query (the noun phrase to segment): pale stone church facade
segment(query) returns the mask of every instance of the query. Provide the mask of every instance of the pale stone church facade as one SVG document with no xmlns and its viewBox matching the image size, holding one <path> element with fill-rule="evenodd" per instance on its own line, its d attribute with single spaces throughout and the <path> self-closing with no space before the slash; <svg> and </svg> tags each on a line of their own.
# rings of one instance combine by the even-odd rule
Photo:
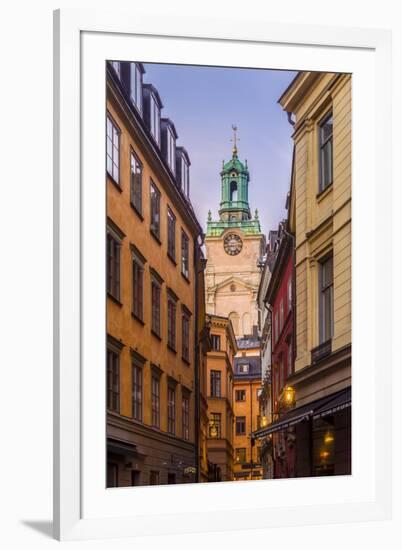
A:
<svg viewBox="0 0 402 550">
<path fill-rule="evenodd" d="M 221 177 L 221 198 L 218 221 L 213 221 L 209 212 L 205 242 L 207 263 L 206 270 L 206 301 L 207 313 L 229 317 L 232 323 L 236 338 L 242 338 L 248 335 L 256 334 L 258 323 L 258 312 L 257 295 L 261 274 L 260 261 L 265 252 L 265 239 L 261 231 L 257 209 L 252 219 L 248 198 L 249 174 L 246 160 L 244 165 L 238 158 L 235 141 L 231 160 L 222 166 Z"/>
</svg>

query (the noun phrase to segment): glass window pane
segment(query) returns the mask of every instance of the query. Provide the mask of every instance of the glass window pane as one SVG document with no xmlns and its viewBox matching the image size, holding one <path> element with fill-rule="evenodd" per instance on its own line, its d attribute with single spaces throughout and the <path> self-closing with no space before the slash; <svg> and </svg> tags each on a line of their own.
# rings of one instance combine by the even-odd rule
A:
<svg viewBox="0 0 402 550">
<path fill-rule="evenodd" d="M 321 132 L 322 140 L 323 142 L 327 140 L 328 138 L 332 136 L 333 128 L 333 120 L 331 115 L 322 125 L 321 128 Z"/>
<path fill-rule="evenodd" d="M 117 183 L 119 180 L 119 172 L 118 168 L 114 163 L 113 168 L 113 177 Z"/>
</svg>

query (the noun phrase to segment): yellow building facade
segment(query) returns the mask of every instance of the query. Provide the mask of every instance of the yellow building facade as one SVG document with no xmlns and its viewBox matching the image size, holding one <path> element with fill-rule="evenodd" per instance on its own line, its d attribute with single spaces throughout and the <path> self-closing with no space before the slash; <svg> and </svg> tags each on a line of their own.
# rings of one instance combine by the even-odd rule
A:
<svg viewBox="0 0 402 550">
<path fill-rule="evenodd" d="M 198 307 L 196 250 L 198 237 L 202 232 L 191 207 L 188 189 L 188 156 L 183 148 L 176 147 L 177 134 L 172 121 L 161 117 L 162 102 L 156 89 L 143 83 L 143 66 L 135 63 L 111 63 L 107 69 L 107 387 L 108 486 L 139 485 L 190 482 L 196 479 L 197 450 L 196 445 L 196 395 L 199 390 L 199 381 L 195 375 L 195 342 L 202 330 L 194 331 Z M 157 114 L 150 119 L 150 110 Z"/>
<path fill-rule="evenodd" d="M 352 76 L 343 74 L 300 72 L 279 100 L 294 125 L 294 156 L 290 205 L 290 229 L 295 238 L 296 310 L 296 355 L 294 363 L 294 374 L 288 381 L 295 389 L 296 407 L 308 406 L 317 411 L 311 419 L 312 426 L 297 426 L 297 475 L 325 475 L 351 473 L 351 446 L 350 427 L 351 405 L 351 314 L 352 310 L 351 283 L 352 208 L 351 161 L 351 108 Z"/>
<path fill-rule="evenodd" d="M 234 422 L 233 403 L 233 379 L 234 375 L 233 368 L 234 360 L 237 350 L 236 341 L 232 325 L 228 318 L 215 315 L 208 315 L 208 321 L 210 329 L 211 350 L 207 354 L 208 435 L 207 444 L 207 454 L 209 466 L 209 481 L 231 481 L 233 477 L 233 426 Z"/>
<path fill-rule="evenodd" d="M 241 480 L 262 479 L 262 472 L 260 454 L 260 442 L 252 439 L 251 434 L 259 428 L 261 424 L 260 416 L 259 397 L 259 393 L 261 390 L 261 364 L 258 355 L 258 349 L 256 349 L 254 355 L 245 355 L 235 359 L 234 376 L 234 409 L 235 415 L 233 443 L 234 447 L 234 480 Z"/>
</svg>

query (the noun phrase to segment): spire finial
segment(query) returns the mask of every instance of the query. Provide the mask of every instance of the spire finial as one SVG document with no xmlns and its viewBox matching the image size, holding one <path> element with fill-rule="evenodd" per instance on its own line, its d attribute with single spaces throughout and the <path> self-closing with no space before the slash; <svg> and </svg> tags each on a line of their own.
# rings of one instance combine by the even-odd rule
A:
<svg viewBox="0 0 402 550">
<path fill-rule="evenodd" d="M 238 129 L 236 125 L 232 124 L 233 135 L 233 139 L 230 140 L 234 143 L 232 152 L 233 154 L 233 158 L 237 157 L 237 141 L 241 141 L 240 140 L 237 136 L 237 131 Z"/>
</svg>

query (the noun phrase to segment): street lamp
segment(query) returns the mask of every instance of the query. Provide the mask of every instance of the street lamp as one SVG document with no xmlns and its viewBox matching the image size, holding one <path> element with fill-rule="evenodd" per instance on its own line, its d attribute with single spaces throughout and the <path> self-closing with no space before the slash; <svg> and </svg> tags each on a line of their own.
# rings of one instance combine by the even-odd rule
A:
<svg viewBox="0 0 402 550">
<path fill-rule="evenodd" d="M 285 386 L 285 387 L 283 391 L 283 399 L 284 403 L 288 406 L 290 406 L 294 405 L 295 401 L 295 389 L 291 386 L 289 385 Z"/>
<path fill-rule="evenodd" d="M 266 415 L 262 416 L 261 421 L 261 427 L 266 427 L 268 424 L 268 420 L 266 416 L 264 416 Z"/>
<path fill-rule="evenodd" d="M 334 440 L 334 433 L 329 430 L 328 430 L 325 435 L 324 438 L 324 442 L 325 444 L 329 444 L 333 442 Z"/>
</svg>

